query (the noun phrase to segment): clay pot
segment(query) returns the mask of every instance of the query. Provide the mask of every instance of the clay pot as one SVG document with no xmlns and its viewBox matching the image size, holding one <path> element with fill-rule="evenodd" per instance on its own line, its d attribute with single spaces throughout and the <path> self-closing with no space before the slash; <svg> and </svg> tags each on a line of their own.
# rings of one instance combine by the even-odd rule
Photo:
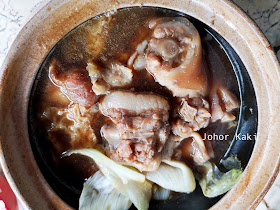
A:
<svg viewBox="0 0 280 210">
<path fill-rule="evenodd" d="M 88 19 L 109 10 L 133 6 L 152 6 L 168 8 L 184 13 L 197 19 L 209 26 L 217 32 L 229 43 L 240 58 L 246 68 L 255 91 L 258 110 L 257 139 L 249 162 L 239 182 L 217 203 L 211 208 L 216 209 L 223 209 L 227 208 L 238 209 L 253 208 L 257 206 L 275 179 L 279 168 L 279 155 L 280 147 L 278 141 L 280 122 L 278 115 L 280 111 L 280 67 L 271 47 L 254 22 L 232 3 L 224 0 L 160 0 L 139 0 L 135 1 L 127 0 L 120 0 L 116 1 L 108 0 L 101 1 L 97 0 L 53 0 L 45 5 L 38 13 L 33 16 L 19 34 L 14 42 L 2 67 L 3 74 L 1 78 L 0 130 L 1 134 L 1 161 L 4 172 L 13 189 L 26 207 L 33 209 L 72 209 L 61 198 L 56 195 L 43 176 L 35 160 L 30 144 L 28 129 L 28 109 L 30 93 L 37 73 L 45 58 L 54 45 L 72 29 Z"/>
</svg>

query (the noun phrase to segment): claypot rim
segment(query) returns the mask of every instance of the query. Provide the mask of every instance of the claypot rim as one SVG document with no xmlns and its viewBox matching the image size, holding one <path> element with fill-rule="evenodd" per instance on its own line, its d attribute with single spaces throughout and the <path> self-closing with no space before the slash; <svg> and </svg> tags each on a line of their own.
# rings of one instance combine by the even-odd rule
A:
<svg viewBox="0 0 280 210">
<path fill-rule="evenodd" d="M 30 144 L 28 141 L 27 120 L 26 116 L 28 104 L 28 99 L 35 76 L 43 60 L 53 46 L 69 31 L 89 18 L 112 9 L 134 6 L 155 6 L 168 8 L 182 12 L 193 17 L 210 26 L 226 39 L 238 54 L 243 62 L 252 80 L 256 93 L 259 110 L 258 118 L 260 119 L 258 127 L 258 135 L 252 156 L 239 182 L 216 204 L 211 208 L 216 209 L 223 207 L 233 208 L 237 207 L 250 208 L 256 207 L 276 178 L 280 166 L 279 155 L 279 147 L 277 147 L 277 128 L 280 122 L 275 116 L 280 110 L 280 91 L 276 88 L 280 86 L 280 69 L 278 61 L 267 40 L 255 23 L 233 3 L 227 0 L 207 0 L 203 1 L 195 0 L 187 0 L 163 1 L 151 0 L 145 1 L 139 0 L 132 3 L 128 0 L 121 0 L 119 5 L 110 0 L 101 2 L 97 0 L 86 1 L 70 0 L 54 0 L 49 2 L 33 16 L 20 32 L 12 46 L 2 66 L 0 89 L 1 98 L 0 103 L 1 131 L 1 162 L 5 174 L 14 191 L 27 208 L 34 208 L 45 202 L 47 209 L 52 208 L 61 209 L 70 208 L 50 188 L 40 171 L 33 156 Z M 25 171 L 34 186 L 27 189 L 25 180 L 21 179 L 17 173 Z M 15 154 L 15 148 L 9 144 L 9 140 L 19 144 L 20 148 L 24 150 L 27 154 Z M 38 24 L 50 24 L 49 33 L 45 31 L 46 27 L 38 28 Z M 12 78 L 19 82 L 22 77 L 26 84 L 19 83 L 18 86 L 12 83 Z M 32 57 L 28 50 L 33 49 L 38 54 Z M 16 140 L 19 137 L 24 139 L 23 143 Z M 20 123 L 19 127 L 15 129 L 16 122 Z M 38 197 L 29 198 L 37 193 Z M 64 16 L 60 16 L 62 12 L 66 12 Z M 18 69 L 26 72 L 21 74 Z M 16 104 L 21 101 L 24 105 Z M 21 160 L 16 164 L 14 160 Z M 12 110 L 20 112 L 15 114 Z M 262 82 L 262 88 L 258 83 Z M 12 106 L 18 107 L 13 110 Z M 268 125 L 270 130 L 265 129 Z"/>
</svg>

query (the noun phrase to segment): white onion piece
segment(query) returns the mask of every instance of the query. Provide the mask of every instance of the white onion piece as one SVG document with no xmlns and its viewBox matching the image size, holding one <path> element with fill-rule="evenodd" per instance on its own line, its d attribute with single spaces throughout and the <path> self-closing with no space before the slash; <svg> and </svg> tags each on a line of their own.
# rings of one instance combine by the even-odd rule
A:
<svg viewBox="0 0 280 210">
<path fill-rule="evenodd" d="M 103 209 L 110 210 L 125 210 L 129 209 L 132 204 L 128 197 L 127 197 L 123 195 L 115 189 L 108 179 L 104 176 L 102 175 L 100 171 L 98 171 L 85 182 L 84 185 L 79 201 L 79 210 L 99 210 L 101 206 Z"/>
<path fill-rule="evenodd" d="M 146 174 L 146 178 L 151 181 L 166 189 L 168 189 L 177 192 L 188 193 L 193 192 L 196 186 L 195 178 L 194 177 L 193 173 L 189 167 L 185 164 L 181 162 L 177 161 L 166 160 L 162 160 L 162 162 L 158 169 L 155 171 L 147 172 Z"/>
</svg>

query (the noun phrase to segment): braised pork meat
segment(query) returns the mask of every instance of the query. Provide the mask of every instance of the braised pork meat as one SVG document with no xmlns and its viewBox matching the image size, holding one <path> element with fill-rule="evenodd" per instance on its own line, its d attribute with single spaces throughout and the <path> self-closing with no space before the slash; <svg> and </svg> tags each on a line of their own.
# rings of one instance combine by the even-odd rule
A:
<svg viewBox="0 0 280 210">
<path fill-rule="evenodd" d="M 168 123 L 170 107 L 167 100 L 160 96 L 153 94 L 140 94 L 122 91 L 116 91 L 107 95 L 100 104 L 100 109 L 103 114 L 112 120 L 113 124 L 103 126 L 102 131 L 104 138 L 108 141 L 110 148 L 111 158 L 117 161 L 124 162 L 125 164 L 132 165 L 142 171 L 154 170 L 159 166 L 161 158 L 160 154 L 165 143 L 169 135 L 170 128 Z"/>
</svg>

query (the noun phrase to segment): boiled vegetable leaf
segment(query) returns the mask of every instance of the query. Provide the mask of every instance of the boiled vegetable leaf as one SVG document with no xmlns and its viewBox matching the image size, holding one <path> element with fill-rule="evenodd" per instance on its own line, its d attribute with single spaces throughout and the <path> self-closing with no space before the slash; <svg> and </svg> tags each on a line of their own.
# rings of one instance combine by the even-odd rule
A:
<svg viewBox="0 0 280 210">
<path fill-rule="evenodd" d="M 162 162 L 158 169 L 154 171 L 146 172 L 146 178 L 151 181 L 166 189 L 171 190 L 177 192 L 189 193 L 194 191 L 196 184 L 195 179 L 193 173 L 189 167 L 184 163 L 177 161 L 166 160 L 162 160 Z"/>
<path fill-rule="evenodd" d="M 205 175 L 199 180 L 199 183 L 203 192 L 204 196 L 209 197 L 215 197 L 225 193 L 232 188 L 239 179 L 242 174 L 242 170 L 240 169 L 232 169 L 229 171 L 225 173 L 220 172 L 216 166 L 212 163 L 208 161 L 203 166 L 205 171 Z"/>
<path fill-rule="evenodd" d="M 107 178 L 98 171 L 87 180 L 84 184 L 83 190 L 79 200 L 79 209 L 82 210 L 98 210 L 102 209 L 111 210 L 120 210 L 129 209 L 132 204 L 130 200 L 129 200 L 127 196 L 125 196 L 116 190 Z"/>
<path fill-rule="evenodd" d="M 93 159 L 103 174 L 109 181 L 116 190 L 128 198 L 134 204 L 136 208 L 140 210 L 144 210 L 148 209 L 152 193 L 152 184 L 146 180 L 144 175 L 135 170 L 119 164 L 109 158 L 102 153 L 97 150 L 93 149 L 82 149 L 78 150 L 75 150 L 67 152 L 66 155 L 79 154 L 87 156 Z"/>
</svg>

